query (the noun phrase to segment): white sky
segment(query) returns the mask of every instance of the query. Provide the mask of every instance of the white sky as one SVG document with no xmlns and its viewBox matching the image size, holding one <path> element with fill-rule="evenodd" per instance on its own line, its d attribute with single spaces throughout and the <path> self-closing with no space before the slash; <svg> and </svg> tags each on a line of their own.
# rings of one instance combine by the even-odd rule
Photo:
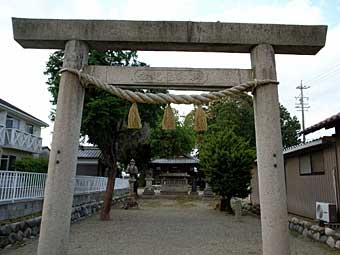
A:
<svg viewBox="0 0 340 255">
<path fill-rule="evenodd" d="M 294 115 L 301 116 L 294 107 L 298 93 L 296 89 L 302 79 L 311 87 L 305 94 L 310 97 L 311 108 L 306 114 L 306 127 L 314 124 L 340 111 L 340 88 L 338 90 L 340 74 L 340 0 L 329 1 L 317 0 L 265 1 L 267 0 L 251 1 L 192 0 L 173 0 L 169 1 L 153 0 L 100 1 L 70 0 L 51 1 L 41 0 L 0 0 L 0 46 L 2 50 L 2 60 L 0 64 L 1 81 L 0 86 L 0 97 L 33 115 L 50 124 L 49 128 L 44 129 L 42 133 L 43 145 L 50 145 L 52 137 L 51 133 L 53 125 L 48 118 L 51 107 L 49 102 L 50 96 L 45 83 L 47 79 L 43 74 L 51 50 L 40 50 L 22 49 L 13 39 L 11 21 L 11 17 L 40 18 L 112 19 L 151 20 L 177 20 L 264 23 L 305 24 L 320 24 L 329 25 L 326 46 L 315 56 L 276 55 L 280 101 Z M 250 58 L 248 54 L 205 53 L 161 52 L 139 52 L 139 59 L 152 66 L 167 67 L 243 68 L 250 68 Z M 180 115 L 186 113 L 192 108 L 179 106 Z M 314 138 L 326 132 L 318 132 L 307 138 Z"/>
</svg>

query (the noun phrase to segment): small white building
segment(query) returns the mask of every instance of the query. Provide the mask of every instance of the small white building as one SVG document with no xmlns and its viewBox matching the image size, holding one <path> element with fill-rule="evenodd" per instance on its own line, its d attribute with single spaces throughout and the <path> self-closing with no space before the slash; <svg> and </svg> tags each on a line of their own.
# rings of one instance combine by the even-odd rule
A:
<svg viewBox="0 0 340 255">
<path fill-rule="evenodd" d="M 36 156 L 41 152 L 42 145 L 41 130 L 42 127 L 48 127 L 48 124 L 20 109 L 0 98 L 0 170 L 13 170 L 15 161 L 23 157 Z"/>
</svg>

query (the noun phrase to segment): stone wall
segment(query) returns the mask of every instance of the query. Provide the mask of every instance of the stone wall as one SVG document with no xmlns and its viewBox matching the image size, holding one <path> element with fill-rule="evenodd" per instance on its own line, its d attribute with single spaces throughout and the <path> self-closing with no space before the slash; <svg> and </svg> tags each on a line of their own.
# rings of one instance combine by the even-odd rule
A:
<svg viewBox="0 0 340 255">
<path fill-rule="evenodd" d="M 328 227 L 322 227 L 310 221 L 305 220 L 301 220 L 296 217 L 290 217 L 288 220 L 288 225 L 290 230 L 298 233 L 306 237 L 325 244 L 332 248 L 340 250 L 340 231 L 335 230 Z M 247 203 L 243 203 L 242 207 L 245 211 L 253 214 L 260 215 L 260 205 L 254 205 Z"/>
<path fill-rule="evenodd" d="M 308 221 L 302 220 L 297 219 L 299 218 L 294 217 L 289 219 L 289 229 L 298 233 L 304 236 L 320 242 L 325 243 L 331 248 L 334 248 L 340 250 L 340 232 L 327 227 L 322 227 L 318 225 L 316 225 Z"/>
<path fill-rule="evenodd" d="M 40 232 L 41 216 L 29 219 L 20 221 L 15 223 L 7 224 L 0 226 L 0 248 L 10 247 L 15 244 L 20 244 L 24 243 L 27 239 L 33 239 L 37 238 Z M 74 223 L 93 215 L 102 207 L 103 201 L 93 201 L 78 205 L 73 207 L 72 212 L 71 219 L 71 223 Z M 127 196 L 125 195 L 121 195 L 113 199 L 113 205 L 126 200 Z"/>
</svg>

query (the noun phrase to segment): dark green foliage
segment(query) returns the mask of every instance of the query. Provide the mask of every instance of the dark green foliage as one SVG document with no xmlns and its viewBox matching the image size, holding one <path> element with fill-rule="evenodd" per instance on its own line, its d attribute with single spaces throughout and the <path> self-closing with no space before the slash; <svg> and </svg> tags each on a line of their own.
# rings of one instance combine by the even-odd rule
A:
<svg viewBox="0 0 340 255">
<path fill-rule="evenodd" d="M 292 146 L 301 143 L 298 132 L 300 131 L 301 127 L 299 122 L 296 116 L 291 117 L 291 116 L 287 109 L 282 105 L 280 105 L 280 120 L 281 124 L 282 140 L 283 146 L 284 148 Z"/>
<path fill-rule="evenodd" d="M 181 156 L 185 154 L 189 154 L 193 150 L 195 146 L 195 134 L 192 128 L 186 126 L 181 123 L 177 120 L 176 123 L 176 129 L 172 130 L 163 130 L 161 126 L 161 120 L 159 123 L 151 132 L 150 140 L 151 150 L 152 156 L 158 158 L 172 158 L 177 156 Z M 175 113 L 175 118 L 178 117 Z"/>
<path fill-rule="evenodd" d="M 244 93 L 239 93 L 234 95 L 226 97 L 221 100 L 214 102 L 209 106 L 207 114 L 208 118 L 208 122 L 209 128 L 212 123 L 215 129 L 224 129 L 226 128 L 233 129 L 236 135 L 244 138 L 251 146 L 255 147 L 255 132 L 254 117 L 253 104 L 252 97 Z"/>
<path fill-rule="evenodd" d="M 212 103 L 209 107 L 207 112 L 208 120 L 208 125 L 214 124 L 213 125 L 216 130 L 227 128 L 232 128 L 236 135 L 244 138 L 253 147 L 255 147 L 255 133 L 254 114 L 252 97 L 244 93 L 240 93 L 238 94 L 226 97 L 221 100 Z M 280 116 L 283 147 L 287 147 L 301 143 L 300 142 L 298 133 L 300 130 L 300 125 L 296 116 L 291 117 L 290 114 L 284 106 L 280 104 Z"/>
<path fill-rule="evenodd" d="M 216 128 L 208 131 L 203 142 L 200 146 L 200 154 L 199 152 L 200 165 L 204 172 L 208 182 L 211 186 L 213 191 L 222 197 L 223 200 L 227 200 L 227 208 L 230 204 L 230 198 L 235 197 L 246 198 L 251 192 L 250 186 L 252 165 L 255 158 L 255 152 L 249 144 L 242 138 L 236 135 L 232 129 L 227 129 L 216 131 Z"/>
<path fill-rule="evenodd" d="M 26 157 L 15 161 L 15 169 L 16 171 L 29 172 L 43 173 L 47 173 L 48 167 L 48 159 L 46 158 L 40 158 Z"/>
</svg>

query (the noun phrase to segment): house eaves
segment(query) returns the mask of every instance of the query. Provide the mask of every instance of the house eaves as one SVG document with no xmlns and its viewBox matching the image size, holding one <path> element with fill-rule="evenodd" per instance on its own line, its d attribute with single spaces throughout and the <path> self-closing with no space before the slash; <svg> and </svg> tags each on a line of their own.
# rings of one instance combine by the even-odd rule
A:
<svg viewBox="0 0 340 255">
<path fill-rule="evenodd" d="M 305 134 L 305 135 L 319 130 L 323 128 L 325 128 L 327 129 L 335 127 L 336 125 L 340 125 L 340 113 L 338 113 L 334 115 L 328 118 L 327 118 L 320 122 L 307 128 L 303 131 L 300 132 L 300 134 Z"/>
<path fill-rule="evenodd" d="M 15 106 L 0 98 L 0 109 L 3 109 L 12 114 L 16 116 L 26 120 L 41 127 L 48 127 L 49 125 L 43 121 L 37 118 Z"/>
<path fill-rule="evenodd" d="M 283 154 L 284 156 L 299 152 L 301 152 L 305 150 L 311 149 L 325 145 L 328 145 L 333 142 L 333 141 L 332 137 L 331 137 L 326 136 L 321 138 L 313 140 L 309 142 L 304 143 L 284 149 Z"/>
</svg>

